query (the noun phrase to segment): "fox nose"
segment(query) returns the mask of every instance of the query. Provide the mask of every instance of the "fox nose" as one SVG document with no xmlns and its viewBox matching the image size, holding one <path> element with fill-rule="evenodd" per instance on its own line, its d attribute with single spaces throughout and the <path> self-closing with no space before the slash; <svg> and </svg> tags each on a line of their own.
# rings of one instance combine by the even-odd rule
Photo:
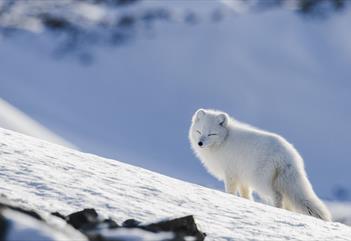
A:
<svg viewBox="0 0 351 241">
<path fill-rule="evenodd" d="M 201 142 L 198 142 L 198 144 L 200 147 L 203 146 L 203 142 L 199 141 Z"/>
</svg>

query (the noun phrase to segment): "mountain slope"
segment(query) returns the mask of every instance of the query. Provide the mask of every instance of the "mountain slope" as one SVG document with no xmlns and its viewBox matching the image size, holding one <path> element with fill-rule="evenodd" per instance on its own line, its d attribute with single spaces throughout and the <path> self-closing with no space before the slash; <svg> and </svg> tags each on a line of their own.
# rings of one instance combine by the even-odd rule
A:
<svg viewBox="0 0 351 241">
<path fill-rule="evenodd" d="M 208 236 L 208 240 L 351 240 L 351 228 L 338 223 L 329 223 L 313 218 L 245 200 L 231 195 L 174 179 L 120 162 L 82 153 L 6 130 L 0 128 L 0 193 L 9 199 L 21 205 L 42 211 L 44 215 L 49 212 L 59 211 L 65 214 L 87 207 L 93 207 L 103 214 L 110 215 L 117 220 L 123 220 L 134 217 L 142 221 L 153 221 L 158 218 L 193 214 L 199 226 Z"/>
</svg>

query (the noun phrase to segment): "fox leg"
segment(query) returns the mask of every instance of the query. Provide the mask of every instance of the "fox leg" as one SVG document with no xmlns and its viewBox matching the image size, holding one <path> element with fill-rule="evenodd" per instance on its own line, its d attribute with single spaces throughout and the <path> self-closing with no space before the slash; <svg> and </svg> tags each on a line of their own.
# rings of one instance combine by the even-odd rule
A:
<svg viewBox="0 0 351 241">
<path fill-rule="evenodd" d="M 283 208 L 287 210 L 292 211 L 294 210 L 292 206 L 288 200 L 285 199 L 287 198 L 283 198 Z"/>
<path fill-rule="evenodd" d="M 275 192 L 273 195 L 274 206 L 278 208 L 283 208 L 283 197 L 281 193 L 279 192 Z"/>
<path fill-rule="evenodd" d="M 231 178 L 226 178 L 224 183 L 225 185 L 225 191 L 228 193 L 235 195 L 237 190 L 238 184 Z"/>
<path fill-rule="evenodd" d="M 281 183 L 280 182 L 280 170 L 278 169 L 276 169 L 273 178 L 272 186 L 273 202 L 274 206 L 278 208 L 283 208 L 283 196 L 278 187 L 279 187 Z"/>
<path fill-rule="evenodd" d="M 252 192 L 249 186 L 244 185 L 240 185 L 240 190 L 239 188 L 240 196 L 247 199 L 252 200 Z"/>
</svg>

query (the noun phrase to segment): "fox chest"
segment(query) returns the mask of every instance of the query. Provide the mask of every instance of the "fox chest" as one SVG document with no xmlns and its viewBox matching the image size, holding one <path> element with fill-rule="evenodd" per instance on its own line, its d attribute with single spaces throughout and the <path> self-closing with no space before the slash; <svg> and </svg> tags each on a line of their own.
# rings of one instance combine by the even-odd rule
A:
<svg viewBox="0 0 351 241">
<path fill-rule="evenodd" d="M 252 169 L 252 165 L 249 160 L 247 156 L 234 153 L 206 153 L 206 155 L 202 158 L 205 165 L 209 172 L 221 180 L 224 180 L 226 176 L 229 176 L 236 179 L 247 179 L 248 175 Z"/>
</svg>

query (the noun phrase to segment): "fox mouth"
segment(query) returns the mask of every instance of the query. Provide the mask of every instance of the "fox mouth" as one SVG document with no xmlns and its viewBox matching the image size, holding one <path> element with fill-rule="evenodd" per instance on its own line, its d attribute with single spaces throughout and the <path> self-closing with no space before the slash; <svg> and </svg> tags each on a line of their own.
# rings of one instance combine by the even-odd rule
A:
<svg viewBox="0 0 351 241">
<path fill-rule="evenodd" d="M 197 147 L 201 149 L 207 149 L 211 147 L 212 146 L 214 145 L 212 143 L 206 144 L 202 141 L 200 141 L 197 143 Z"/>
</svg>

